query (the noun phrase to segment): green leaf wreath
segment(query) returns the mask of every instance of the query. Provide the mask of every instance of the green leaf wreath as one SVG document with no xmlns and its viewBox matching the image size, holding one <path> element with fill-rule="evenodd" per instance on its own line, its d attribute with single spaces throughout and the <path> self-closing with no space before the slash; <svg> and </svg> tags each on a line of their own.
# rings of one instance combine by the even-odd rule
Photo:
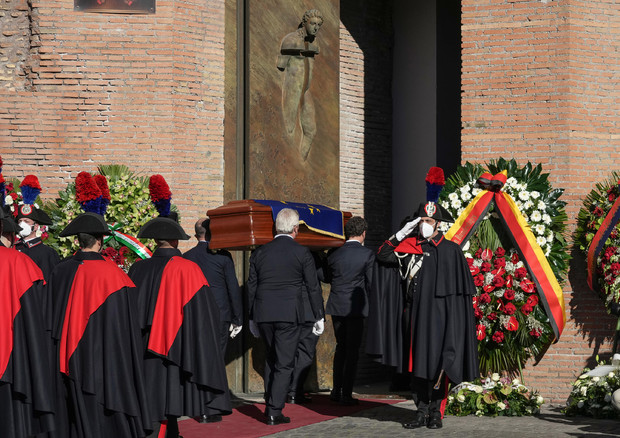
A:
<svg viewBox="0 0 620 438">
<path fill-rule="evenodd" d="M 149 177 L 137 175 L 124 165 L 102 165 L 97 168 L 99 173 L 107 177 L 111 199 L 105 217 L 108 224 L 117 223 L 121 225 L 119 231 L 135 237 L 141 226 L 159 214 L 150 199 L 149 190 Z M 50 235 L 46 243 L 57 251 L 62 257 L 66 257 L 74 253 L 78 248 L 76 240 L 72 237 L 57 237 L 67 224 L 83 211 L 76 199 L 75 188 L 75 183 L 71 182 L 64 190 L 59 191 L 59 196 L 55 201 L 46 203 L 44 208 L 51 218 L 54 224 L 51 228 Z M 135 254 L 122 248 L 120 244 L 114 240 L 109 240 L 107 246 L 113 250 L 101 251 L 115 260 L 126 269 L 137 258 Z M 152 241 L 142 241 L 152 250 Z"/>
<path fill-rule="evenodd" d="M 510 237 L 492 207 L 464 248 L 478 292 L 474 300 L 481 374 L 506 373 L 513 376 L 519 374 L 528 359 L 542 354 L 553 338 L 553 332 L 548 317 L 539 302 L 538 293 L 514 247 Z M 543 173 L 541 164 L 534 166 L 529 162 L 523 167 L 519 166 L 514 159 L 509 161 L 501 158 L 485 165 L 466 163 L 447 179 L 439 201 L 456 219 L 481 190 L 476 185 L 476 181 L 485 170 L 494 175 L 506 169 L 508 178 L 503 190 L 511 196 L 528 223 L 560 284 L 565 281 L 569 259 L 565 235 L 567 216 L 564 208 L 566 203 L 559 200 L 564 190 L 552 188 L 548 180 L 549 174 Z"/>
<path fill-rule="evenodd" d="M 613 369 L 601 376 L 589 374 L 590 368 L 584 368 L 581 375 L 576 379 L 572 386 L 572 389 L 567 401 L 566 408 L 562 411 L 568 416 L 582 415 L 597 418 L 620 418 L 620 413 L 613 408 L 612 401 L 613 393 L 620 389 L 620 367 L 614 367 L 606 366 Z M 607 362 L 599 362 L 599 365 L 605 366 Z"/>
<path fill-rule="evenodd" d="M 609 178 L 596 184 L 595 188 L 587 195 L 578 215 L 577 225 L 574 236 L 575 243 L 581 251 L 587 253 L 594 237 L 614 203 L 620 195 L 620 172 L 614 170 Z M 616 224 L 609 237 L 604 243 L 595 265 L 598 272 L 598 291 L 609 313 L 613 304 L 620 304 L 620 224 Z"/>
</svg>

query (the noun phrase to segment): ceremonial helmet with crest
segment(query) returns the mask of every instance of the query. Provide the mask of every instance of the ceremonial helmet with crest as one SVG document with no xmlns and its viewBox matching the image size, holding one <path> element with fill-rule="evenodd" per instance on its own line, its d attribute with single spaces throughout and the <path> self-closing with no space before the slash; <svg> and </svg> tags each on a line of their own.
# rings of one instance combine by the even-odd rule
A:
<svg viewBox="0 0 620 438">
<path fill-rule="evenodd" d="M 187 240 L 191 237 L 185 233 L 178 221 L 176 212 L 171 210 L 171 192 L 167 183 L 162 175 L 157 174 L 150 177 L 149 184 L 149 191 L 151 199 L 159 214 L 159 217 L 153 218 L 141 227 L 138 234 L 137 238 L 151 238 L 159 240 Z"/>
<path fill-rule="evenodd" d="M 84 211 L 73 220 L 67 226 L 59 235 L 61 237 L 76 235 L 80 233 L 95 235 L 105 235 L 112 234 L 104 218 L 106 211 L 111 199 L 106 177 L 102 175 L 96 175 L 94 178 L 89 172 L 81 172 L 77 175 L 75 184 L 76 192 L 76 199 Z"/>
<path fill-rule="evenodd" d="M 46 213 L 36 205 L 36 200 L 41 192 L 42 190 L 38 178 L 34 175 L 27 175 L 19 186 L 21 190 L 22 200 L 17 207 L 17 214 L 15 218 L 18 221 L 23 218 L 28 218 L 41 225 L 52 225 L 52 221 Z"/>
<path fill-rule="evenodd" d="M 428 217 L 443 222 L 454 222 L 454 220 L 448 211 L 438 203 L 439 196 L 445 184 L 444 171 L 439 167 L 431 167 L 425 179 L 426 185 L 426 196 L 427 200 L 425 203 L 421 203 L 414 215 L 414 217 Z"/>
</svg>

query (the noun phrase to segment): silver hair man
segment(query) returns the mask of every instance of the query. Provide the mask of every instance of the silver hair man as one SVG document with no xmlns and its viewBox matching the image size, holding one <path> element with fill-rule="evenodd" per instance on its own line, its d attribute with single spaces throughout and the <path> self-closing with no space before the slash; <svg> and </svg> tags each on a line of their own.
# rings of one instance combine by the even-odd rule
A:
<svg viewBox="0 0 620 438">
<path fill-rule="evenodd" d="M 299 215 L 297 211 L 293 209 L 288 208 L 284 208 L 277 214 L 275 224 L 276 230 L 276 234 L 291 234 L 294 232 L 294 228 L 299 225 Z"/>
</svg>

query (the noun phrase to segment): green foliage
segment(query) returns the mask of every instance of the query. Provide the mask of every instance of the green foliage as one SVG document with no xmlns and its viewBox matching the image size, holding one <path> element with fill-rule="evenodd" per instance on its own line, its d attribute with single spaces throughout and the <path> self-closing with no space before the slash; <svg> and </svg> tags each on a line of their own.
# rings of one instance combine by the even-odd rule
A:
<svg viewBox="0 0 620 438">
<path fill-rule="evenodd" d="M 541 406 L 544 402 L 543 398 L 520 383 L 518 379 L 511 380 L 505 377 L 500 378 L 499 374 L 495 374 L 483 380 L 477 379 L 473 382 L 464 382 L 451 390 L 446 408 L 446 414 L 461 416 L 473 415 L 480 416 L 525 416 L 538 414 Z"/>
<path fill-rule="evenodd" d="M 620 377 L 617 370 L 600 377 L 592 376 L 588 376 L 589 368 L 584 368 L 582 374 L 573 384 L 564 413 L 569 416 L 579 415 L 590 416 L 596 418 L 620 418 L 619 413 L 613 407 L 611 403 L 613 393 L 620 388 Z M 598 365 L 606 365 L 602 363 Z"/>
</svg>

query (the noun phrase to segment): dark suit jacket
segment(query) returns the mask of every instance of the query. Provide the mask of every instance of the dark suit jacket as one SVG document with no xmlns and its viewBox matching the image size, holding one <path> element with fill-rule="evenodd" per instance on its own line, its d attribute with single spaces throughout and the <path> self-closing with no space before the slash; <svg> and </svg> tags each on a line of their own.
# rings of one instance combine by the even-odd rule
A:
<svg viewBox="0 0 620 438">
<path fill-rule="evenodd" d="M 307 289 L 308 302 L 316 321 L 324 317 L 323 300 L 314 262 L 311 252 L 288 236 L 279 236 L 272 241 L 260 247 L 253 252 L 250 258 L 250 270 L 248 280 L 248 303 L 250 319 L 256 322 L 305 322 L 303 299 L 302 295 L 304 283 Z"/>
<path fill-rule="evenodd" d="M 371 288 L 373 267 L 375 260 L 374 252 L 357 242 L 348 241 L 341 247 L 329 253 L 325 267 L 318 272 L 320 280 L 331 284 L 331 289 L 327 304 L 326 313 L 338 316 L 368 316 L 368 295 Z"/>
<path fill-rule="evenodd" d="M 209 249 L 208 242 L 198 242 L 197 246 L 183 254 L 183 257 L 194 262 L 200 266 L 208 282 L 220 312 L 220 320 L 224 322 L 231 322 L 237 325 L 242 325 L 243 318 L 242 297 L 241 290 L 238 283 L 235 272 L 234 263 L 229 252 L 224 250 L 215 251 Z"/>
</svg>

